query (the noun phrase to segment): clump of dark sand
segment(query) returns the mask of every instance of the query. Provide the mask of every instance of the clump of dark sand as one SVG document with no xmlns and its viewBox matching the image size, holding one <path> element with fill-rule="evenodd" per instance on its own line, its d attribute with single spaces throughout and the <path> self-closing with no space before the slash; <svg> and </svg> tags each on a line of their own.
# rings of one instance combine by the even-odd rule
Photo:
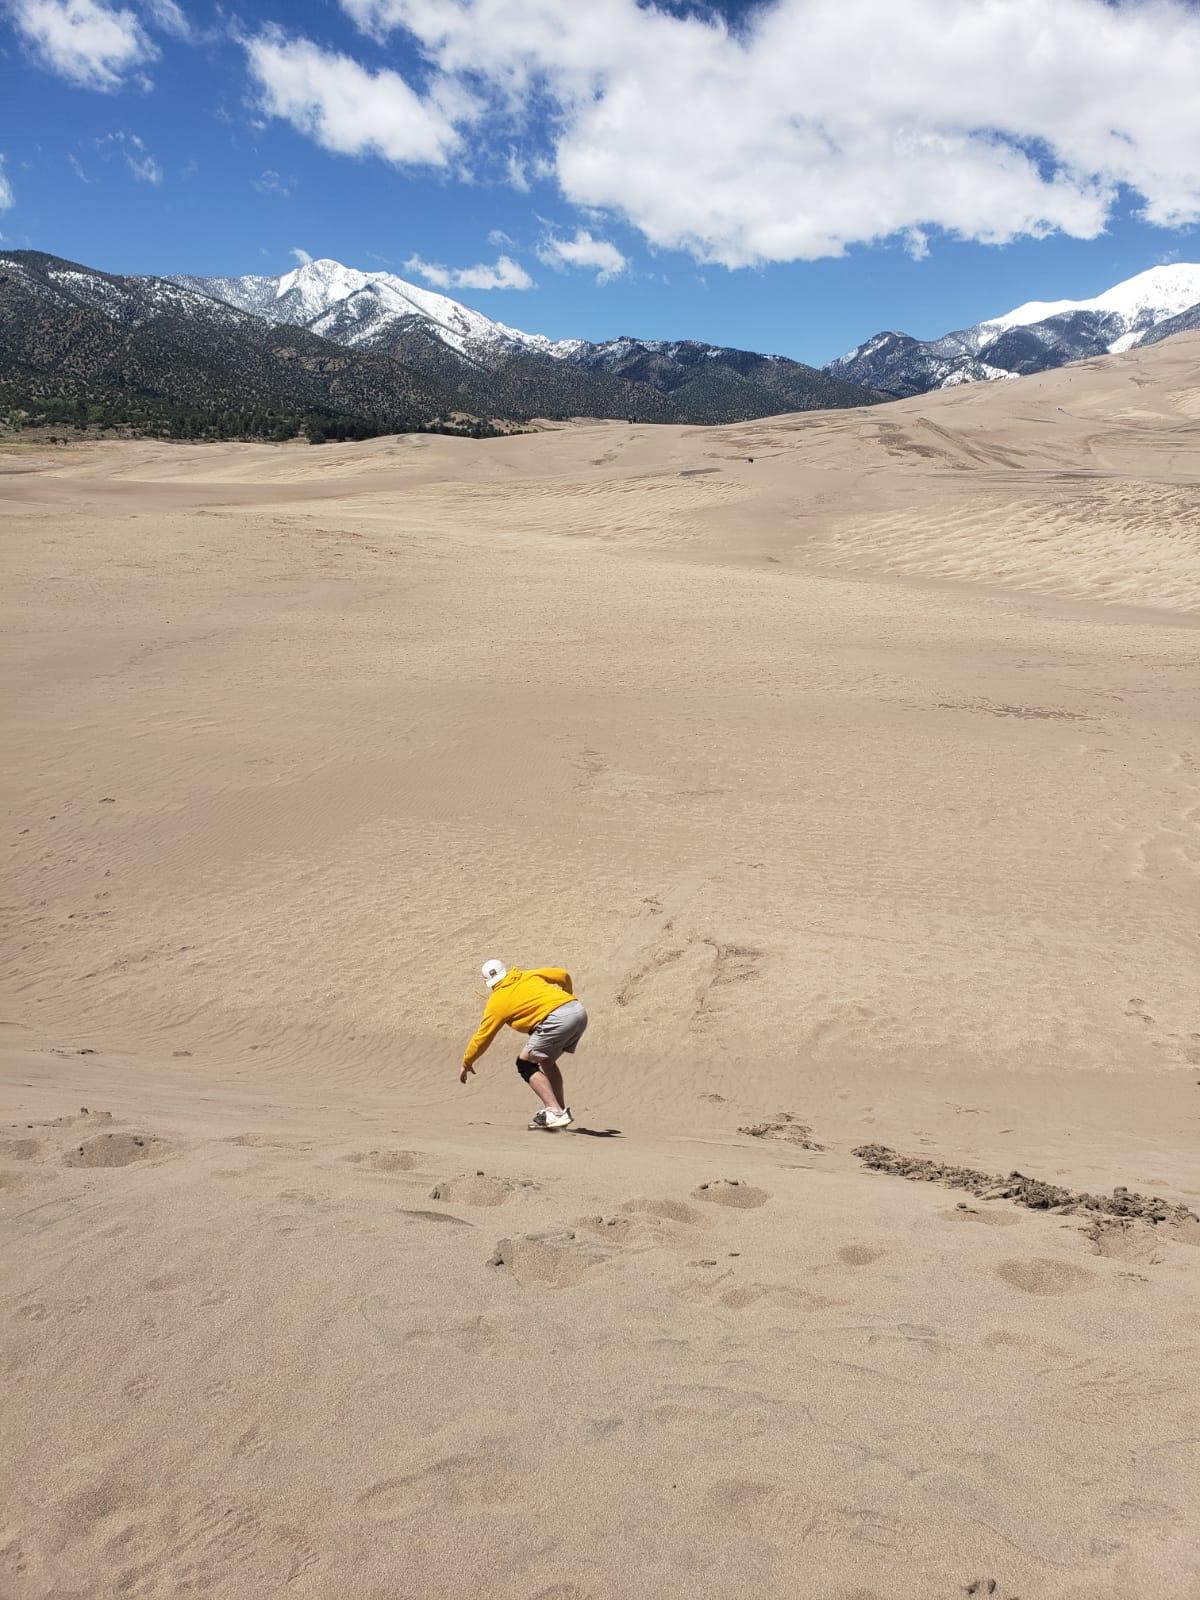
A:
<svg viewBox="0 0 1200 1600">
<path fill-rule="evenodd" d="M 867 1166 L 915 1181 L 935 1182 L 951 1188 L 964 1189 L 984 1199 L 1007 1199 L 1033 1210 L 1055 1211 L 1063 1214 L 1086 1213 L 1132 1220 L 1179 1223 L 1198 1220 L 1188 1208 L 1156 1196 L 1145 1196 L 1119 1186 L 1108 1196 L 1075 1191 L 1012 1171 L 1007 1177 L 902 1154 L 878 1144 L 866 1144 L 853 1151 Z"/>
<path fill-rule="evenodd" d="M 791 1143 L 808 1150 L 819 1151 L 825 1148 L 813 1139 L 811 1127 L 803 1123 L 794 1114 L 785 1111 L 779 1113 L 773 1118 L 760 1123 L 739 1127 L 737 1131 L 741 1134 L 760 1139 Z"/>
<path fill-rule="evenodd" d="M 765 1205 L 769 1197 L 767 1192 L 757 1187 L 738 1180 L 721 1179 L 703 1183 L 691 1193 L 693 1198 L 724 1206 L 742 1209 L 754 1209 Z"/>
<path fill-rule="evenodd" d="M 89 1140 L 64 1155 L 64 1164 L 69 1167 L 106 1168 L 122 1167 L 162 1153 L 162 1143 L 156 1136 L 136 1133 L 106 1133 Z"/>
</svg>

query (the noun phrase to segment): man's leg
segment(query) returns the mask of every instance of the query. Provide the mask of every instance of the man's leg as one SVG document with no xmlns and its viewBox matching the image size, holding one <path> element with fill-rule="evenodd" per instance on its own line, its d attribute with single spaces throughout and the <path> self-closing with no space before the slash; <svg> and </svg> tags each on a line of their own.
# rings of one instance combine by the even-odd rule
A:
<svg viewBox="0 0 1200 1600">
<path fill-rule="evenodd" d="M 560 1098 L 562 1083 L 561 1076 L 556 1065 L 536 1056 L 523 1052 L 519 1059 L 536 1069 L 527 1075 L 522 1073 L 531 1088 L 545 1107 L 550 1111 L 560 1112 L 564 1109 Z M 557 1080 L 556 1086 L 548 1075 L 552 1072 Z"/>
<path fill-rule="evenodd" d="M 566 1108 L 566 1098 L 562 1074 L 557 1062 L 546 1062 L 543 1069 L 560 1107 Z"/>
</svg>

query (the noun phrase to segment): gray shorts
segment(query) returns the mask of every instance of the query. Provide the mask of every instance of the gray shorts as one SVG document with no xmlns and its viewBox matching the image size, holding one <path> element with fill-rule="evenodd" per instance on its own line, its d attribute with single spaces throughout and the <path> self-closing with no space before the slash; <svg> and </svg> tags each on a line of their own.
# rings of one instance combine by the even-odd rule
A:
<svg viewBox="0 0 1200 1600">
<path fill-rule="evenodd" d="M 588 1024 L 587 1013 L 579 1000 L 571 1000 L 559 1006 L 533 1028 L 525 1051 L 543 1060 L 553 1062 L 563 1053 L 573 1053 Z"/>
</svg>

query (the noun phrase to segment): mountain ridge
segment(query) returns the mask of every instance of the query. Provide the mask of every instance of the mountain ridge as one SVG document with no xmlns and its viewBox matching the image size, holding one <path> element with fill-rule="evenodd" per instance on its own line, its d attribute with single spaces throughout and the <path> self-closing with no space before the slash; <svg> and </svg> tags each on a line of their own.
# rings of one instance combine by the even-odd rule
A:
<svg viewBox="0 0 1200 1600">
<path fill-rule="evenodd" d="M 322 436 L 449 426 L 454 406 L 448 395 L 392 359 L 348 350 L 293 326 L 276 326 L 168 280 L 107 273 L 42 252 L 0 250 L 0 401 L 11 416 L 163 429 L 181 437 L 223 436 L 288 437 L 306 427 Z"/>
<path fill-rule="evenodd" d="M 307 262 L 279 276 L 114 275 L 42 252 L 0 250 L 0 419 L 107 422 L 194 437 L 343 437 L 426 428 L 482 433 L 542 418 L 591 417 L 692 424 L 737 422 L 788 412 L 868 405 L 968 382 L 1005 380 L 1106 353 L 1117 353 L 1200 326 L 1200 266 L 1178 263 L 1152 268 L 1083 301 L 1033 301 L 931 341 L 885 330 L 820 370 L 787 358 L 685 339 L 559 339 L 522 331 L 385 271 L 364 272 L 329 259 Z"/>
<path fill-rule="evenodd" d="M 1115 354 L 1200 325 L 1200 264 L 1174 263 L 1150 268 L 1090 298 L 1074 301 L 1031 301 L 999 315 L 925 341 L 892 329 L 879 332 L 824 367 L 832 375 L 868 385 L 898 399 L 965 382 L 1006 380 L 1101 354 Z"/>
<path fill-rule="evenodd" d="M 791 359 L 690 340 L 641 340 L 629 336 L 598 343 L 582 339 L 554 340 L 519 330 L 385 271 L 364 272 L 323 257 L 279 275 L 209 278 L 179 274 L 171 280 L 260 316 L 290 322 L 351 348 L 390 354 L 448 389 L 465 409 L 528 420 L 535 416 L 595 415 L 651 421 L 700 423 L 744 420 L 782 410 L 810 410 L 877 402 L 875 392 Z"/>
</svg>

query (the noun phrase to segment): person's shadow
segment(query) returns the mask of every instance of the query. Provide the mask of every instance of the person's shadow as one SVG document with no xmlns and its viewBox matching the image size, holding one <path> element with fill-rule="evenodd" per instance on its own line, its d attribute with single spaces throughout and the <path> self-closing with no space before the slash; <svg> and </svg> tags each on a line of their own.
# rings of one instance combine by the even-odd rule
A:
<svg viewBox="0 0 1200 1600">
<path fill-rule="evenodd" d="M 622 1131 L 616 1128 L 596 1129 L 581 1126 L 570 1129 L 573 1134 L 594 1138 L 618 1138 L 623 1136 Z"/>
</svg>

